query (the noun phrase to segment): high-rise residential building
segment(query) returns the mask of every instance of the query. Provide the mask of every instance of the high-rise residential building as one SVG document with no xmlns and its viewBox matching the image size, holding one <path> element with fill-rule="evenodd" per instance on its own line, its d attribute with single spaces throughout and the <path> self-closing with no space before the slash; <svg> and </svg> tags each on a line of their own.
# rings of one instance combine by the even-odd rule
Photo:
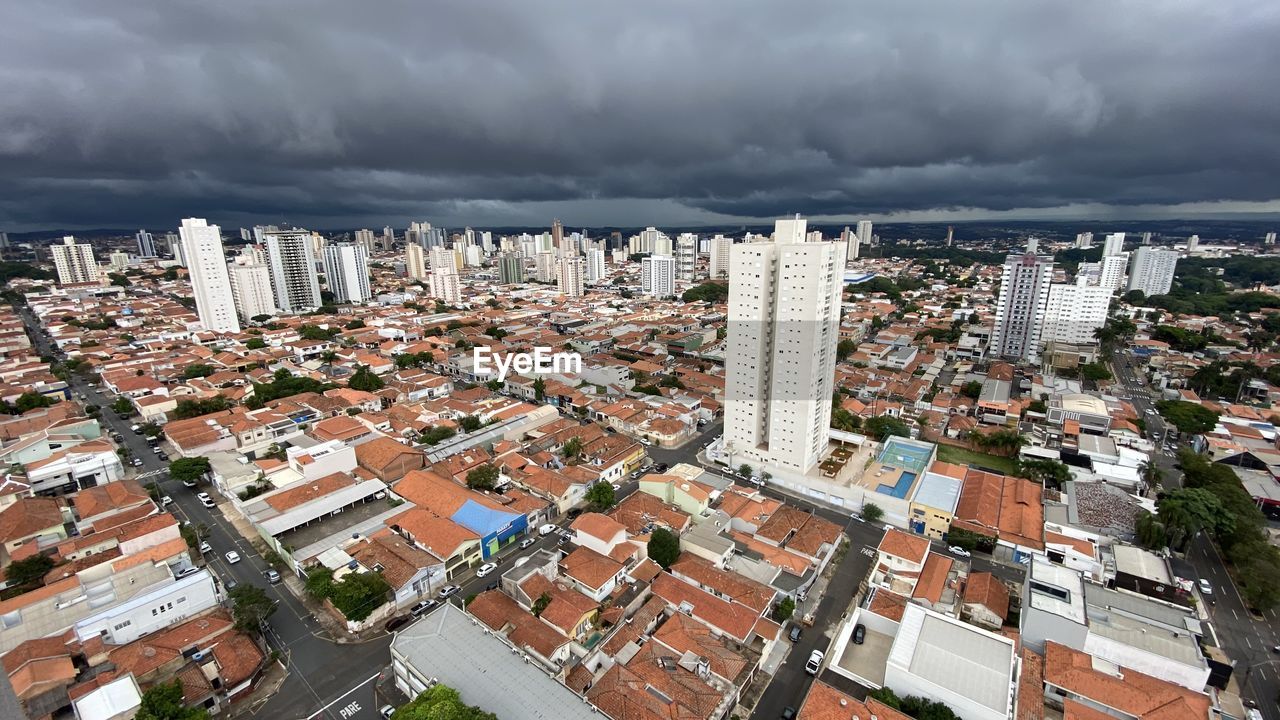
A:
<svg viewBox="0 0 1280 720">
<path fill-rule="evenodd" d="M 428 283 L 430 296 L 449 304 L 455 304 L 460 303 L 462 298 L 460 281 L 458 273 L 454 269 L 446 268 L 432 270 Z"/>
<path fill-rule="evenodd" d="M 186 263 L 182 253 L 182 243 L 178 234 L 174 233 L 165 233 L 164 243 L 168 253 L 176 262 L 185 267 Z"/>
<path fill-rule="evenodd" d="M 1100 275 L 1097 285 L 1114 293 L 1124 286 L 1126 272 L 1129 262 L 1129 253 L 1120 253 L 1113 255 L 1105 255 L 1102 259 L 1100 265 Z"/>
<path fill-rule="evenodd" d="M 392 251 L 394 247 L 395 235 L 394 230 L 389 226 L 385 226 L 381 237 L 379 241 L 380 245 L 380 249 L 384 252 L 388 252 Z"/>
<path fill-rule="evenodd" d="M 946 247 L 952 247 L 953 243 L 953 237 L 954 231 L 953 226 L 948 226 L 947 231 L 945 243 Z"/>
<path fill-rule="evenodd" d="M 549 282 L 556 279 L 557 268 L 554 254 L 550 252 L 539 252 L 534 256 L 535 262 L 535 279 L 540 282 Z"/>
<path fill-rule="evenodd" d="M 1264 237 L 1264 245 L 1276 245 L 1277 234 L 1274 230 L 1266 233 Z"/>
<path fill-rule="evenodd" d="M 650 226 L 631 239 L 631 254 L 671 254 L 670 238 L 654 227 Z M 659 247 L 666 250 L 660 252 Z"/>
<path fill-rule="evenodd" d="M 407 244 L 405 247 L 405 262 L 406 274 L 409 278 L 422 280 L 427 277 L 426 253 L 420 244 Z"/>
<path fill-rule="evenodd" d="M 447 269 L 456 273 L 460 268 L 455 253 L 450 249 L 442 246 L 430 248 L 428 253 L 430 270 Z"/>
<path fill-rule="evenodd" d="M 355 232 L 355 242 L 364 247 L 368 253 L 372 254 L 376 249 L 376 237 L 372 230 L 368 229 L 360 229 Z"/>
<path fill-rule="evenodd" d="M 585 264 L 582 257 L 574 255 L 561 258 L 555 262 L 557 290 L 562 294 L 571 297 L 579 297 L 583 295 L 585 290 Z"/>
<path fill-rule="evenodd" d="M 642 292 L 647 296 L 659 298 L 667 298 L 675 295 L 675 283 L 677 271 L 677 263 L 676 258 L 669 256 L 654 255 L 642 258 L 641 279 Z"/>
<path fill-rule="evenodd" d="M 1040 337 L 1041 344 L 1052 342 L 1060 343 L 1095 344 L 1094 332 L 1106 323 L 1112 293 L 1106 287 L 1088 286 L 1082 278 L 1078 278 L 1076 284 L 1051 284 L 1049 291 Z"/>
<path fill-rule="evenodd" d="M 1083 232 L 1076 235 L 1075 246 L 1076 249 L 1091 249 L 1093 246 L 1093 232 Z"/>
<path fill-rule="evenodd" d="M 695 279 L 698 235 L 691 233 L 682 233 L 677 238 L 675 247 L 676 271 L 676 276 L 679 280 L 691 282 Z"/>
<path fill-rule="evenodd" d="M 0 251 L 7 250 L 9 247 L 9 237 L 7 232 L 0 232 Z"/>
<path fill-rule="evenodd" d="M 483 252 L 479 245 L 466 245 L 462 247 L 462 253 L 463 263 L 465 267 L 481 267 L 483 264 Z"/>
<path fill-rule="evenodd" d="M 361 244 L 349 243 L 327 245 L 324 249 L 323 260 L 325 275 L 329 290 L 337 302 L 346 303 L 362 303 L 370 301 L 373 297 L 370 279 L 367 248 Z"/>
<path fill-rule="evenodd" d="M 605 262 L 605 254 L 602 249 L 592 248 L 585 253 L 586 279 L 587 283 L 598 283 L 604 278 L 606 265 Z"/>
<path fill-rule="evenodd" d="M 1053 272 L 1053 257 L 1030 254 L 1008 255 L 1003 267 L 994 331 L 989 346 L 995 356 L 1020 360 L 1033 360 L 1037 353 Z"/>
<path fill-rule="evenodd" d="M 1152 234 L 1151 232 L 1143 232 L 1142 235 L 1141 245 L 1151 245 Z"/>
<path fill-rule="evenodd" d="M 524 258 L 519 252 L 509 252 L 501 253 L 498 261 L 499 275 L 500 282 L 503 284 L 516 284 L 523 283 L 525 279 L 524 274 Z"/>
<path fill-rule="evenodd" d="M 709 278 L 714 279 L 727 278 L 730 265 L 730 252 L 733 245 L 732 238 L 717 233 L 710 241 Z"/>
<path fill-rule="evenodd" d="M 130 257 L 127 252 L 119 251 L 113 251 L 109 256 L 109 267 L 112 272 L 122 272 L 130 265 Z"/>
<path fill-rule="evenodd" d="M 241 321 L 246 323 L 257 317 L 277 314 L 270 279 L 270 269 L 266 264 L 258 262 L 252 253 L 247 254 L 241 253 L 228 268 L 229 277 L 234 307 Z"/>
<path fill-rule="evenodd" d="M 148 258 L 157 256 L 153 235 L 144 229 L 140 229 L 136 235 L 137 248 L 139 257 Z"/>
<path fill-rule="evenodd" d="M 1027 240 L 1025 252 L 1029 254 L 1038 254 L 1038 238 L 1031 237 Z"/>
<path fill-rule="evenodd" d="M 69 284 L 97 282 L 99 278 L 98 268 L 92 246 L 88 244 L 76 243 L 74 236 L 64 236 L 62 245 L 51 245 L 50 249 L 60 284 Z"/>
<path fill-rule="evenodd" d="M 1123 254 L 1123 248 L 1125 240 L 1125 233 L 1110 233 L 1105 237 L 1103 256 L 1111 256 Z"/>
<path fill-rule="evenodd" d="M 183 220 L 179 232 L 200 323 L 207 331 L 236 333 L 240 331 L 228 269 L 219 226 L 209 225 L 204 219 L 188 218 Z"/>
<path fill-rule="evenodd" d="M 276 306 L 281 313 L 294 314 L 309 311 L 321 306 L 322 302 L 316 267 L 316 262 L 311 234 L 304 230 L 270 230 L 263 233 Z"/>
<path fill-rule="evenodd" d="M 857 243 L 857 249 L 859 253 L 862 246 L 872 247 L 873 231 L 873 222 L 864 220 L 858 222 L 856 227 Z"/>
<path fill-rule="evenodd" d="M 672 256 L 674 253 L 674 245 L 671 237 L 663 233 L 658 233 L 653 242 L 651 254 L 663 256 Z"/>
<path fill-rule="evenodd" d="M 494 252 L 494 247 L 492 235 L 491 231 L 482 231 L 479 233 L 480 241 L 480 246 L 486 255 Z"/>
<path fill-rule="evenodd" d="M 551 240 L 552 246 L 562 257 L 577 255 L 577 248 L 565 237 L 563 225 L 559 219 L 554 219 L 551 230 Z"/>
<path fill-rule="evenodd" d="M 1191 235 L 1186 242 L 1186 250 L 1189 255 L 1196 252 L 1198 248 L 1199 239 L 1198 235 Z"/>
<path fill-rule="evenodd" d="M 802 473 L 809 471 L 824 455 L 830 434 L 830 415 L 843 274 L 847 245 L 838 242 L 806 243 L 806 221 L 798 217 L 776 221 L 774 237 L 736 245 L 731 248 L 727 341 L 724 440 L 731 463 L 763 464 Z"/>
<path fill-rule="evenodd" d="M 1147 297 L 1166 294 L 1170 291 L 1175 275 L 1179 254 L 1173 250 L 1142 246 L 1133 253 L 1132 264 L 1126 291 L 1141 290 Z"/>
</svg>

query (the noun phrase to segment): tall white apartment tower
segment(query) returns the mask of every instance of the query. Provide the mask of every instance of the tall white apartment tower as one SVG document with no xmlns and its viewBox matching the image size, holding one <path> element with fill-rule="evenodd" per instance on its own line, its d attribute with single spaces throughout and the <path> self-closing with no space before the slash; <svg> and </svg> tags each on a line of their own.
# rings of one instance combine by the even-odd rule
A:
<svg viewBox="0 0 1280 720">
<path fill-rule="evenodd" d="M 857 244 L 856 249 L 860 251 L 860 247 L 864 246 L 871 247 L 873 232 L 873 223 L 870 221 L 858 221 L 856 228 Z"/>
<path fill-rule="evenodd" d="M 574 255 L 561 258 L 555 261 L 557 288 L 561 294 L 571 297 L 581 297 L 584 293 L 585 269 L 585 262 L 581 256 Z"/>
<path fill-rule="evenodd" d="M 1195 253 L 1198 248 L 1199 239 L 1198 235 L 1191 235 L 1186 242 L 1186 250 L 1188 254 Z"/>
<path fill-rule="evenodd" d="M 1125 233 L 1110 233 L 1105 237 L 1103 257 L 1119 255 L 1123 253 L 1123 248 L 1125 240 Z"/>
<path fill-rule="evenodd" d="M 139 257 L 148 258 L 157 256 L 155 243 L 152 234 L 141 228 L 136 235 L 136 238 Z"/>
<path fill-rule="evenodd" d="M 804 473 L 820 461 L 829 440 L 829 424 L 843 272 L 847 245 L 837 242 L 806 242 L 806 221 L 798 217 L 777 221 L 773 237 L 731 247 L 728 317 L 724 438 L 732 462 L 761 463 Z"/>
<path fill-rule="evenodd" d="M 1077 235 L 1074 247 L 1077 249 L 1091 249 L 1093 246 L 1093 232 L 1082 232 Z"/>
<path fill-rule="evenodd" d="M 234 305 L 241 322 L 250 322 L 254 317 L 276 314 L 273 291 L 271 287 L 269 266 L 255 261 L 254 253 L 241 253 L 228 268 L 228 270 Z"/>
<path fill-rule="evenodd" d="M 1129 262 L 1129 253 L 1122 253 L 1112 255 L 1104 255 L 1100 263 L 1100 273 L 1098 285 L 1112 292 L 1116 291 L 1124 286 L 1125 275 Z"/>
<path fill-rule="evenodd" d="M 360 245 L 366 248 L 366 252 L 373 253 L 376 248 L 376 238 L 372 230 L 368 229 L 360 229 L 355 232 L 355 242 Z"/>
<path fill-rule="evenodd" d="M 674 257 L 656 255 L 642 258 L 641 283 L 643 293 L 648 296 L 659 298 L 667 298 L 675 295 L 675 283 L 677 272 L 677 262 Z"/>
<path fill-rule="evenodd" d="M 1144 246 L 1138 248 L 1133 255 L 1132 267 L 1126 287 L 1127 291 L 1140 290 L 1147 296 L 1167 294 L 1171 288 L 1174 278 L 1179 255 L 1176 251 L 1172 250 Z"/>
<path fill-rule="evenodd" d="M 1266 233 L 1264 237 L 1264 245 L 1276 245 L 1277 234 L 1274 230 Z"/>
<path fill-rule="evenodd" d="M 270 269 L 272 286 L 276 299 L 276 306 L 282 313 L 293 314 L 315 309 L 322 304 L 311 233 L 300 230 L 277 230 L 264 232 L 263 237 Z"/>
<path fill-rule="evenodd" d="M 676 265 L 676 274 L 678 279 L 685 281 L 693 281 L 695 276 L 698 236 L 692 233 L 682 233 L 677 237 L 675 249 Z"/>
<path fill-rule="evenodd" d="M 587 251 L 585 256 L 586 266 L 586 281 L 590 283 L 596 283 L 602 280 L 605 275 L 605 252 L 597 248 L 592 248 Z"/>
<path fill-rule="evenodd" d="M 415 243 L 405 245 L 405 260 L 406 274 L 409 278 L 416 279 L 423 279 L 427 277 L 426 254 L 422 246 Z"/>
<path fill-rule="evenodd" d="M 325 246 L 323 256 L 325 276 L 329 289 L 337 302 L 350 303 L 365 303 L 373 298 L 368 261 L 368 250 L 363 244 L 340 243 Z"/>
<path fill-rule="evenodd" d="M 1051 284 L 1040 338 L 1041 344 L 1052 342 L 1092 345 L 1096 342 L 1092 333 L 1106 323 L 1112 293 L 1108 288 L 1088 285 L 1084 278 L 1079 278 L 1075 284 Z"/>
<path fill-rule="evenodd" d="M 1053 257 L 1029 254 L 1007 256 L 1003 269 L 994 330 L 990 345 L 995 356 L 1020 360 L 1033 360 L 1038 352 L 1053 270 Z"/>
<path fill-rule="evenodd" d="M 730 251 L 733 245 L 733 239 L 717 233 L 710 241 L 709 278 L 714 279 L 728 278 L 730 264 Z"/>
<path fill-rule="evenodd" d="M 219 227 L 215 225 L 208 225 L 204 219 L 188 218 L 183 220 L 179 232 L 198 314 L 201 325 L 208 331 L 234 333 L 240 331 L 228 269 Z"/>
<path fill-rule="evenodd" d="M 98 268 L 92 246 L 88 244 L 76 243 L 74 236 L 64 236 L 62 245 L 51 245 L 50 249 L 60 284 L 90 283 L 98 281 L 99 276 Z"/>
</svg>

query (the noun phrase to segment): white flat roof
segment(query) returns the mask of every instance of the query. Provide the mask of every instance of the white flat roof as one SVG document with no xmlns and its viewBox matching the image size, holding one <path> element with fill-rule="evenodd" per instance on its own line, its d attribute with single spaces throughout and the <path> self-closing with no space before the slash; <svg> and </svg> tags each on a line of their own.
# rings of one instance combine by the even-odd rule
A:
<svg viewBox="0 0 1280 720">
<path fill-rule="evenodd" d="M 123 716 L 140 707 L 141 701 L 141 693 L 132 673 L 130 673 L 101 686 L 74 701 L 75 712 L 79 720 L 108 720 Z"/>
<path fill-rule="evenodd" d="M 1034 555 L 1028 574 L 1029 598 L 1024 598 L 1024 603 L 1035 609 L 1064 617 L 1080 624 L 1084 624 L 1086 620 L 1084 589 L 1084 582 L 1080 574 L 1074 570 L 1048 562 Z"/>
<path fill-rule="evenodd" d="M 931 683 L 1007 716 L 1012 714 L 1011 686 L 1013 681 L 1014 646 L 1011 640 L 909 603 L 906 608 L 887 661 Z"/>
</svg>

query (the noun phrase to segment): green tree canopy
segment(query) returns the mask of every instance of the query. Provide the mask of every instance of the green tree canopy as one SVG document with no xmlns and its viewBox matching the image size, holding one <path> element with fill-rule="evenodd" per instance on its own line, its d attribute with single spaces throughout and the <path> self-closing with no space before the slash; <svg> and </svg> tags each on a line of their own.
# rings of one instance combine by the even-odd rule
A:
<svg viewBox="0 0 1280 720">
<path fill-rule="evenodd" d="M 429 688 L 408 704 L 398 709 L 392 717 L 392 720 L 498 720 L 495 715 L 464 703 L 457 691 L 443 684 L 437 684 Z"/>
<path fill-rule="evenodd" d="M 495 488 L 500 476 L 500 472 L 499 468 L 491 464 L 484 464 L 469 471 L 466 477 L 466 483 L 469 488 L 479 490 L 492 490 Z"/>
<path fill-rule="evenodd" d="M 246 632 L 258 632 L 261 626 L 276 610 L 276 604 L 261 587 L 248 583 L 235 586 L 228 594 L 232 602 L 232 613 L 237 629 Z"/>
<path fill-rule="evenodd" d="M 1196 403 L 1178 400 L 1166 400 L 1157 403 L 1157 409 L 1162 416 L 1176 427 L 1181 432 L 1195 434 L 1210 432 L 1216 425 L 1219 415 L 1215 412 Z"/>
<path fill-rule="evenodd" d="M 883 516 L 883 510 L 877 504 L 868 502 L 864 504 L 861 513 L 861 517 L 866 521 L 874 523 L 879 521 Z"/>
<path fill-rule="evenodd" d="M 198 480 L 211 471 L 211 465 L 208 457 L 199 456 L 180 458 L 170 462 L 168 469 L 169 474 L 172 479 L 185 482 Z"/>
<path fill-rule="evenodd" d="M 10 582 L 20 586 L 29 584 L 42 579 L 55 565 L 54 560 L 49 556 L 37 554 L 20 560 L 13 561 L 5 570 L 5 578 Z"/>
<path fill-rule="evenodd" d="M 598 481 L 590 486 L 585 494 L 585 498 L 594 508 L 602 510 L 612 507 L 616 502 L 614 489 L 610 483 L 603 481 Z"/>
<path fill-rule="evenodd" d="M 180 680 L 176 679 L 171 682 L 156 684 L 143 693 L 140 706 L 135 716 L 135 720 L 206 720 L 210 716 L 203 707 L 186 707 L 183 701 L 183 687 Z"/>
<path fill-rule="evenodd" d="M 375 392 L 382 389 L 386 383 L 366 365 L 360 365 L 348 381 L 348 387 L 352 389 L 368 392 Z"/>
<path fill-rule="evenodd" d="M 653 531 L 647 544 L 648 556 L 665 569 L 669 567 L 677 560 L 680 554 L 680 542 L 678 536 L 664 528 L 658 528 Z"/>
<path fill-rule="evenodd" d="M 867 434 L 878 441 L 883 441 L 891 436 L 910 437 L 910 428 L 903 420 L 887 415 L 881 415 L 866 420 L 863 424 L 864 429 Z"/>
</svg>

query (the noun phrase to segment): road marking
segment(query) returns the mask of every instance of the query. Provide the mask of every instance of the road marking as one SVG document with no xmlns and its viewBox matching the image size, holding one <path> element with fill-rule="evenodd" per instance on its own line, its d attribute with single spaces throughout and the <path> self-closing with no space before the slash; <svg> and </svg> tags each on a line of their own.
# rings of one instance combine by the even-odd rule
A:
<svg viewBox="0 0 1280 720">
<path fill-rule="evenodd" d="M 326 711 L 330 707 L 344 699 L 360 688 L 379 677 L 381 673 L 377 673 L 352 688 L 345 693 L 329 703 L 305 720 L 312 720 Z M 349 714 L 343 714 L 342 717 L 349 717 Z M 345 712 L 346 707 L 342 708 Z"/>
</svg>

